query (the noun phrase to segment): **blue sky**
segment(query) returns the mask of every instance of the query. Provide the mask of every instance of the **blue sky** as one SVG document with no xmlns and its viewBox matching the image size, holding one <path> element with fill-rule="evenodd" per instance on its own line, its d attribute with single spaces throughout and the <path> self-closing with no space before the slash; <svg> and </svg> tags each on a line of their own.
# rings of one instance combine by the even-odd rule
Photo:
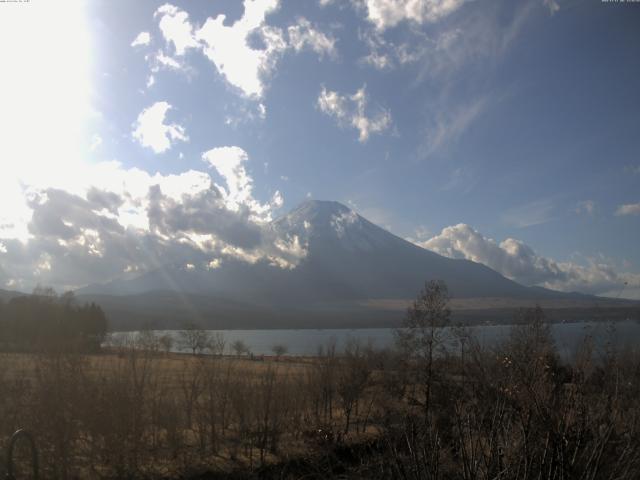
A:
<svg viewBox="0 0 640 480">
<path fill-rule="evenodd" d="M 304 255 L 304 246 L 286 238 L 286 245 L 248 244 L 224 229 L 227 224 L 259 229 L 307 198 L 338 200 L 398 235 L 445 255 L 482 262 L 519 282 L 567 290 L 640 298 L 640 91 L 637 80 L 640 73 L 640 4 L 566 0 L 496 1 L 432 0 L 273 0 L 161 2 L 139 1 L 46 2 L 34 0 L 27 4 L 0 4 L 0 52 L 9 76 L 0 98 L 7 107 L 0 112 L 3 204 L 0 208 L 0 288 L 28 289 L 38 282 L 68 288 L 142 271 L 169 259 L 189 265 L 215 265 L 229 256 L 279 259 L 291 269 Z M 203 228 L 205 218 L 217 226 Z"/>
</svg>

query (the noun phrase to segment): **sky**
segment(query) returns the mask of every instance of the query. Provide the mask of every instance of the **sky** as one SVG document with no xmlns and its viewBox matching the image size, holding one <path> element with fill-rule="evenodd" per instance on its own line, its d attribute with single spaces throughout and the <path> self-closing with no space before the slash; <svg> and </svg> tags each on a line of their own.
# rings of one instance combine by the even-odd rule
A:
<svg viewBox="0 0 640 480">
<path fill-rule="evenodd" d="M 62 290 L 134 275 L 167 263 L 194 268 L 215 268 L 228 258 L 270 262 L 281 268 L 293 268 L 307 253 L 298 238 L 273 238 L 267 224 L 307 199 L 337 200 L 397 235 L 440 254 L 481 262 L 522 284 L 640 299 L 640 28 L 640 3 L 591 0 L 313 0 L 69 1 L 32 0 L 25 3 L 0 3 L 0 162 L 0 288 L 28 291 L 40 283 Z"/>
</svg>

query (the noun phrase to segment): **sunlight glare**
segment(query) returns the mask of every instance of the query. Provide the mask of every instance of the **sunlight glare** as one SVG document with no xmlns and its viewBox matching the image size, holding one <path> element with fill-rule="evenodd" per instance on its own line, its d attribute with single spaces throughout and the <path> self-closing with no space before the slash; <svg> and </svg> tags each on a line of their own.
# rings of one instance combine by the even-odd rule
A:
<svg viewBox="0 0 640 480">
<path fill-rule="evenodd" d="M 89 37 L 86 19 L 85 2 L 78 0 L 55 2 L 44 0 L 33 0 L 28 3 L 4 3 L 0 12 L 0 60 L 2 67 L 2 80 L 0 86 L 0 156 L 3 174 L 0 178 L 0 238 L 14 237 L 24 240 L 27 236 L 26 225 L 30 217 L 30 210 L 25 203 L 25 193 L 34 188 L 67 187 L 81 183 L 78 173 L 82 164 L 87 141 L 86 125 L 92 113 L 90 106 L 89 57 Z"/>
</svg>

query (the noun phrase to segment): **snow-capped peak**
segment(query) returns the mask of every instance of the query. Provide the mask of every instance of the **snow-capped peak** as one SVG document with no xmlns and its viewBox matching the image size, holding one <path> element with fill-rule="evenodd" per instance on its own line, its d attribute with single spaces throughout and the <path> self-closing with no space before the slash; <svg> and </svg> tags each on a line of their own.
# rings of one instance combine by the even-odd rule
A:
<svg viewBox="0 0 640 480">
<path fill-rule="evenodd" d="M 389 244 L 395 237 L 388 232 L 372 224 L 351 209 L 338 202 L 313 200 L 305 202 L 288 214 L 273 222 L 273 227 L 280 235 L 297 236 L 304 242 L 312 246 L 320 246 L 329 242 L 333 243 L 338 241 L 342 248 L 353 251 L 358 250 L 369 250 Z"/>
</svg>

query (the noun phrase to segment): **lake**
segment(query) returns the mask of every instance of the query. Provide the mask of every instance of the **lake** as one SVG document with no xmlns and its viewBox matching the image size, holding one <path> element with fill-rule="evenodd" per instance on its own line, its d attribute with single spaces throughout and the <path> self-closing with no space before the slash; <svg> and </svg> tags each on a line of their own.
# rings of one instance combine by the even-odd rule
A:
<svg viewBox="0 0 640 480">
<path fill-rule="evenodd" d="M 366 328 L 362 329 L 280 329 L 258 330 L 211 330 L 212 333 L 221 333 L 227 341 L 227 353 L 230 353 L 230 344 L 236 340 L 242 340 L 254 355 L 271 355 L 273 345 L 286 345 L 289 355 L 308 356 L 317 354 L 318 348 L 335 341 L 337 350 L 341 350 L 349 339 L 356 339 L 363 342 L 370 342 L 377 348 L 391 347 L 394 343 L 394 329 L 386 328 Z M 629 348 L 635 349 L 640 347 L 640 323 L 630 320 L 612 323 L 592 322 L 562 323 L 552 324 L 551 329 L 560 355 L 566 358 L 570 358 L 587 335 L 591 335 L 594 339 L 597 348 L 601 350 L 610 342 L 620 349 Z M 511 327 L 507 325 L 482 325 L 469 328 L 483 346 L 493 346 L 508 335 Z M 155 330 L 157 335 L 168 335 L 174 338 L 174 352 L 189 351 L 179 347 L 179 330 Z M 137 332 L 117 332 L 113 334 L 115 339 L 134 338 Z"/>
</svg>

